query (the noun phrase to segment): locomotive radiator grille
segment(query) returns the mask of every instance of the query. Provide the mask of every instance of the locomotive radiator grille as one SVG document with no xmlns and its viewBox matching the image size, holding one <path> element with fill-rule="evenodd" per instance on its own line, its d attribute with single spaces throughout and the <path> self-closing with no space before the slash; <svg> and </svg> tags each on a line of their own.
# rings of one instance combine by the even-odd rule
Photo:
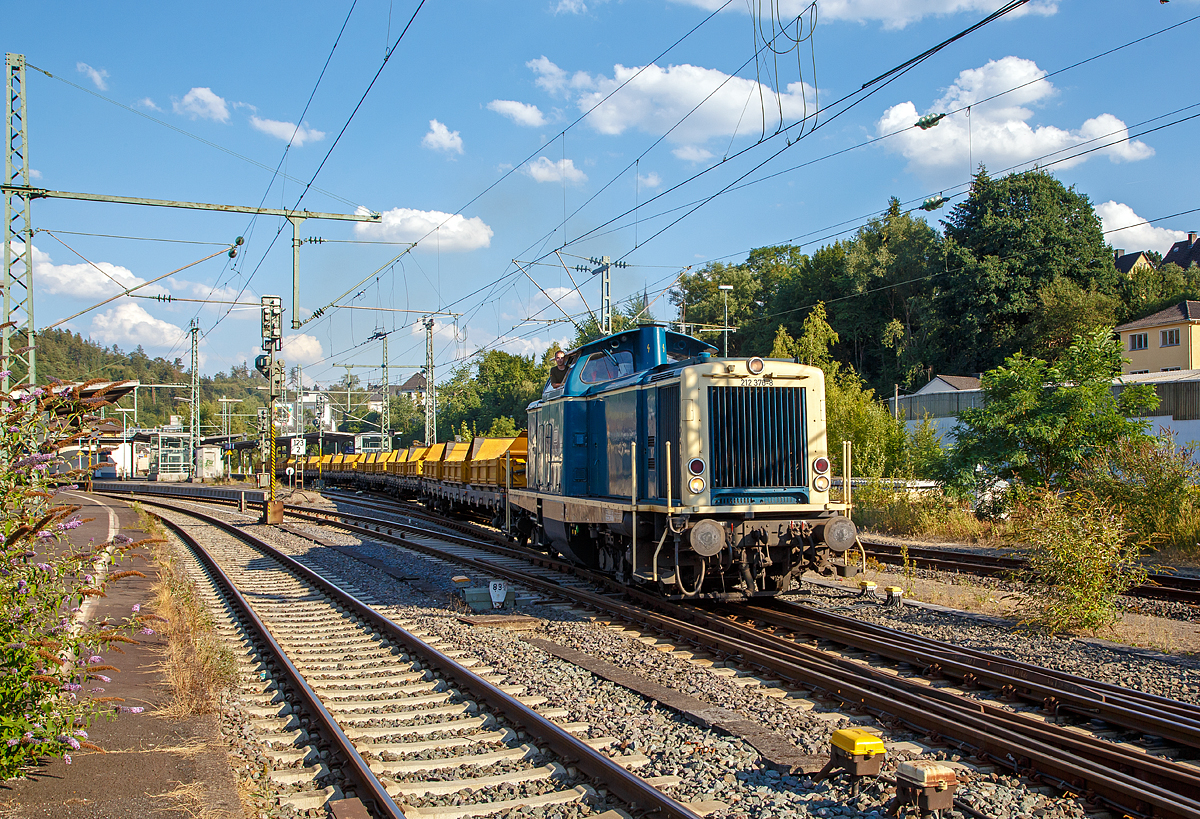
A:
<svg viewBox="0 0 1200 819">
<path fill-rule="evenodd" d="M 710 386 L 708 390 L 710 435 L 713 489 L 798 487 L 806 485 L 806 451 L 804 387 L 768 387 Z"/>
</svg>

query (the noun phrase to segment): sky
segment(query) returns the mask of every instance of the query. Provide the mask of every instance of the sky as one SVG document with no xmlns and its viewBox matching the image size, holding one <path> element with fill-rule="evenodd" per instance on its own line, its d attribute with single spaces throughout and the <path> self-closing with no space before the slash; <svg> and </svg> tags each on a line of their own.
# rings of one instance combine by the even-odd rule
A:
<svg viewBox="0 0 1200 819">
<path fill-rule="evenodd" d="M 425 360 L 424 318 L 433 313 L 437 378 L 486 349 L 533 355 L 572 338 L 583 313 L 599 307 L 598 257 L 624 262 L 611 273 L 614 301 L 646 294 L 659 321 L 677 318 L 664 292 L 680 274 L 714 262 L 741 262 L 752 248 L 791 242 L 809 251 L 852 234 L 896 196 L 908 209 L 937 194 L 958 203 L 981 163 L 993 175 L 1040 166 L 1091 199 L 1113 248 L 1164 251 L 1200 223 L 1194 44 L 1200 29 L 1200 0 L 1033 0 L 897 73 L 886 73 L 987 18 L 1004 0 L 778 0 L 774 4 L 741 0 L 374 0 L 235 4 L 216 1 L 203 4 L 27 3 L 10 10 L 3 49 L 26 56 L 29 158 L 34 184 L 50 190 L 343 214 L 381 214 L 379 223 L 309 219 L 300 228 L 298 304 L 292 304 L 292 226 L 282 217 L 47 198 L 32 203 L 35 325 L 43 329 L 146 281 L 158 282 L 59 324 L 103 344 L 188 361 L 188 324 L 199 322 L 201 372 L 227 371 L 260 353 L 259 297 L 281 295 L 285 308 L 284 360 L 303 367 L 306 384 L 337 382 L 352 363 L 359 378 L 377 383 L 385 333 L 394 384 L 406 380 Z M 914 128 L 918 117 L 946 113 L 934 128 Z M 242 236 L 235 259 L 225 251 Z"/>
</svg>

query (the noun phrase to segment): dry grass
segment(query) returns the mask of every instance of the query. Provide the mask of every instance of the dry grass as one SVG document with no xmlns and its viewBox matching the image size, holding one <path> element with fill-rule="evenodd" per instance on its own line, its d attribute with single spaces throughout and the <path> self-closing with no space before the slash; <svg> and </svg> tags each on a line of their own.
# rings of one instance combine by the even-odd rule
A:
<svg viewBox="0 0 1200 819">
<path fill-rule="evenodd" d="M 172 702 L 159 712 L 171 717 L 193 716 L 215 712 L 221 694 L 236 683 L 236 663 L 233 654 L 216 633 L 211 615 L 199 597 L 195 585 L 181 565 L 173 548 L 168 542 L 154 545 L 154 557 L 160 568 L 154 588 L 156 613 L 167 619 L 162 630 L 168 639 L 163 665 L 164 674 L 172 690 Z M 138 509 L 146 532 L 162 537 L 161 525 L 157 519 Z"/>
<path fill-rule="evenodd" d="M 156 794 L 149 794 L 150 798 L 165 800 L 171 803 L 168 809 L 178 811 L 196 819 L 235 819 L 235 815 L 229 811 L 213 808 L 206 804 L 206 797 L 209 789 L 207 783 L 198 781 L 185 784 L 181 783 L 171 790 Z"/>
<path fill-rule="evenodd" d="M 889 486 L 877 482 L 855 488 L 853 497 L 855 522 L 863 529 L 872 532 L 929 541 L 943 541 L 994 546 L 1001 546 L 1009 536 L 1009 527 L 1006 521 L 979 519 L 964 502 L 954 500 L 937 491 L 916 493 L 895 491 Z"/>
</svg>

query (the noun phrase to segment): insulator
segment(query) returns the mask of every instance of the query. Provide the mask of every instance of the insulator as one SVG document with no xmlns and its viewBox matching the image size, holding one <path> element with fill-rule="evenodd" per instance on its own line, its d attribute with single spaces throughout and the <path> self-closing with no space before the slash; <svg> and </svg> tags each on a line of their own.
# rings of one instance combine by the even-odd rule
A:
<svg viewBox="0 0 1200 819">
<path fill-rule="evenodd" d="M 940 120 L 946 116 L 946 114 L 943 113 L 939 114 L 928 114 L 918 119 L 916 126 L 923 130 L 927 130 L 937 125 Z"/>
</svg>

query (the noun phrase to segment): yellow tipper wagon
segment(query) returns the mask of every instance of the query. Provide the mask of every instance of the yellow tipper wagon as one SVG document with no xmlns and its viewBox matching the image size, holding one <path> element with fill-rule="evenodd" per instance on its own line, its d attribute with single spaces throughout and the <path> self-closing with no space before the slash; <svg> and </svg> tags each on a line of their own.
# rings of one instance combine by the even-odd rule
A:
<svg viewBox="0 0 1200 819">
<path fill-rule="evenodd" d="M 448 445 L 448 449 L 443 459 L 442 464 L 441 480 L 456 483 L 465 483 L 466 462 L 472 447 L 471 442 L 455 442 Z"/>
<path fill-rule="evenodd" d="M 441 480 L 441 463 L 447 445 L 444 443 L 439 443 L 431 446 L 427 452 L 424 461 L 423 476 L 432 480 Z"/>
<path fill-rule="evenodd" d="M 527 438 L 523 434 L 517 437 L 476 439 L 483 442 L 472 459 L 470 469 L 470 483 L 477 485 L 489 485 L 504 486 L 506 457 L 511 461 L 514 473 L 513 486 L 524 486 L 524 466 L 527 453 Z M 520 482 L 516 481 L 519 466 Z"/>
<path fill-rule="evenodd" d="M 423 473 L 425 458 L 429 448 L 422 446 L 414 446 L 410 450 L 408 459 L 404 465 L 403 475 L 413 477 L 420 477 Z"/>
</svg>

